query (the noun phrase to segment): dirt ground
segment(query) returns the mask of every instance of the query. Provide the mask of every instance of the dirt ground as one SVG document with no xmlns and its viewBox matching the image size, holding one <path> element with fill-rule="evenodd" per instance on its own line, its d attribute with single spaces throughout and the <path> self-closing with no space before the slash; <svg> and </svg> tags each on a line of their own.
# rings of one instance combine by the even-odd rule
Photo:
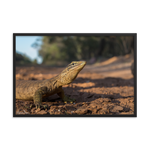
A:
<svg viewBox="0 0 150 150">
<path fill-rule="evenodd" d="M 76 99 L 76 102 L 72 104 L 70 103 L 65 104 L 56 94 L 47 98 L 43 99 L 43 104 L 49 105 L 47 109 L 37 109 L 34 107 L 30 108 L 30 105 L 33 104 L 33 101 L 16 100 L 16 115 L 23 114 L 38 114 L 61 115 L 59 114 L 66 115 L 70 115 L 75 114 L 82 115 L 84 114 L 89 115 L 93 114 L 96 115 L 100 115 L 104 114 L 111 115 L 118 114 L 116 115 L 129 114 L 134 114 L 134 78 L 132 74 L 131 75 L 131 70 L 132 56 L 126 55 L 127 56 L 114 57 L 104 61 L 100 63 L 93 64 L 91 65 L 87 64 L 74 81 L 70 84 L 63 87 L 65 94 L 69 97 Z M 45 67 L 16 67 L 16 80 L 42 80 L 51 78 L 55 76 L 61 72 L 65 68 Z"/>
</svg>

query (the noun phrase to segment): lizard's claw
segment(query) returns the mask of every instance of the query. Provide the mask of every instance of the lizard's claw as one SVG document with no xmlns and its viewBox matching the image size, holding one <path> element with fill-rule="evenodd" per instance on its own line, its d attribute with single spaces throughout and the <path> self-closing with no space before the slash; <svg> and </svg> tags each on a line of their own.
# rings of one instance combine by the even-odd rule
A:
<svg viewBox="0 0 150 150">
<path fill-rule="evenodd" d="M 30 107 L 30 109 L 34 106 L 31 104 Z"/>
<path fill-rule="evenodd" d="M 41 108 L 47 109 L 48 107 L 48 105 L 44 105 L 36 104 L 36 109 Z"/>
<path fill-rule="evenodd" d="M 48 107 L 48 105 L 41 105 L 45 108 L 43 109 L 47 109 Z"/>
<path fill-rule="evenodd" d="M 70 97 L 66 97 L 62 100 L 64 100 L 64 103 L 70 102 L 71 103 L 75 102 L 75 99 L 69 98 Z"/>
</svg>

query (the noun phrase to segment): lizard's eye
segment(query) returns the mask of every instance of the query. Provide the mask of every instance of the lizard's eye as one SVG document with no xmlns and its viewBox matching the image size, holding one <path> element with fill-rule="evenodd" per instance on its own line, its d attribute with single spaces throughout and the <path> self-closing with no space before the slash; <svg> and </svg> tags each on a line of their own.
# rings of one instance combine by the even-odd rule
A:
<svg viewBox="0 0 150 150">
<path fill-rule="evenodd" d="M 74 65 L 74 63 L 71 64 Z"/>
</svg>

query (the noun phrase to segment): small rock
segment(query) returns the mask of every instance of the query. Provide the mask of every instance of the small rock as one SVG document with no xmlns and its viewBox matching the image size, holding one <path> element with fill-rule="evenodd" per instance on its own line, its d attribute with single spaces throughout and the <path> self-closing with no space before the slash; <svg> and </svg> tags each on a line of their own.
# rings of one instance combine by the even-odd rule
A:
<svg viewBox="0 0 150 150">
<path fill-rule="evenodd" d="M 99 104 L 98 106 L 97 104 L 97 109 L 102 109 L 103 107 L 103 105 Z"/>
<path fill-rule="evenodd" d="M 84 108 L 85 109 L 79 108 L 80 109 L 76 110 L 76 113 L 80 115 L 85 114 L 89 111 L 88 110 Z"/>
<path fill-rule="evenodd" d="M 51 105 L 51 109 L 55 109 L 59 107 L 54 105 L 52 107 Z"/>
<path fill-rule="evenodd" d="M 109 103 L 106 101 L 105 101 L 101 104 L 106 105 Z"/>
<path fill-rule="evenodd" d="M 40 111 L 40 108 L 39 108 L 35 110 L 36 113 Z"/>
<path fill-rule="evenodd" d="M 126 107 L 124 107 L 124 111 L 126 112 L 130 111 L 130 108 Z"/>
<path fill-rule="evenodd" d="M 37 110 L 36 109 L 35 107 L 31 109 L 31 113 L 33 113 Z"/>
<path fill-rule="evenodd" d="M 92 109 L 97 108 L 97 107 L 96 103 L 92 103 L 88 106 L 92 108 Z"/>
<path fill-rule="evenodd" d="M 31 114 L 25 110 L 23 110 L 25 114 Z"/>
<path fill-rule="evenodd" d="M 47 114 L 47 112 L 43 110 L 42 110 L 38 112 L 36 113 L 38 114 Z"/>
<path fill-rule="evenodd" d="M 134 103 L 128 103 L 128 106 L 132 108 L 134 108 Z"/>
<path fill-rule="evenodd" d="M 123 107 L 119 106 L 116 106 L 110 111 L 113 112 L 123 111 Z"/>
</svg>

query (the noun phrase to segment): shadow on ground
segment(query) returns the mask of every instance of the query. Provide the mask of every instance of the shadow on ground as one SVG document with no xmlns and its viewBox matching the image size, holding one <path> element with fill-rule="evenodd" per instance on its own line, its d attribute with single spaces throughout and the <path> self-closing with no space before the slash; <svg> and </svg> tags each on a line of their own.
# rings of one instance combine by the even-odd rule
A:
<svg viewBox="0 0 150 150">
<path fill-rule="evenodd" d="M 67 95 L 73 97 L 71 98 L 76 98 L 78 103 L 83 102 L 93 102 L 99 99 L 103 99 L 105 102 L 106 98 L 108 103 L 109 102 L 115 104 L 115 103 L 118 104 L 126 102 L 126 99 L 134 99 L 134 83 L 133 78 L 129 79 L 113 78 L 95 79 L 83 78 L 79 78 L 73 82 L 69 87 L 65 87 L 64 89 Z"/>
<path fill-rule="evenodd" d="M 134 78 L 127 79 L 119 78 L 111 77 L 107 77 L 103 79 L 98 79 L 84 78 L 80 77 L 78 78 L 71 83 L 93 83 L 94 83 L 93 87 L 112 87 L 127 86 L 134 86 Z"/>
</svg>

